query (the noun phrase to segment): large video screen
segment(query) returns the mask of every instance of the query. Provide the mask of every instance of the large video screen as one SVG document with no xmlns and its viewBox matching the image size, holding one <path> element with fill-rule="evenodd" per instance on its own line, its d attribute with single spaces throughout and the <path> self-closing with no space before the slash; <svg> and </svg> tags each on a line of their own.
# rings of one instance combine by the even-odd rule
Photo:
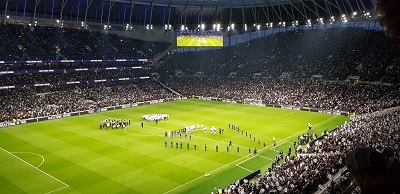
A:
<svg viewBox="0 0 400 194">
<path fill-rule="evenodd" d="M 197 30 L 187 30 L 183 31 L 177 32 L 177 46 L 180 47 L 223 47 L 223 36 L 220 32 L 212 31 L 206 31 L 202 32 Z"/>
</svg>

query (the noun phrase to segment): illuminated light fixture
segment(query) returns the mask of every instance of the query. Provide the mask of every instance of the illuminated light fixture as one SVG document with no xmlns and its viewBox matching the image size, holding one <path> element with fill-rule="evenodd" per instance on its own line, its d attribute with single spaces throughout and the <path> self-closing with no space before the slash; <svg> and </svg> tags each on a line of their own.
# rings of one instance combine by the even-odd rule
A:
<svg viewBox="0 0 400 194">
<path fill-rule="evenodd" d="M 183 25 L 181 25 L 181 31 L 184 31 L 185 30 L 185 26 Z"/>
<path fill-rule="evenodd" d="M 260 27 L 262 26 L 258 25 L 257 26 L 257 30 L 260 30 Z"/>
<path fill-rule="evenodd" d="M 353 12 L 352 15 L 355 16 L 357 15 L 357 12 Z"/>
<path fill-rule="evenodd" d="M 220 24 L 217 24 L 217 31 L 221 30 L 220 29 Z"/>
<path fill-rule="evenodd" d="M 235 24 L 231 24 L 231 26 L 230 26 L 233 31 Z"/>
<path fill-rule="evenodd" d="M 57 18 L 56 23 L 60 23 L 60 19 L 59 21 Z"/>
<path fill-rule="evenodd" d="M 8 15 L 5 17 L 8 19 L 11 17 Z"/>
<path fill-rule="evenodd" d="M 231 28 L 229 25 L 227 29 L 229 32 Z"/>
<path fill-rule="evenodd" d="M 205 24 L 201 24 L 201 30 L 204 30 L 205 28 Z"/>
</svg>

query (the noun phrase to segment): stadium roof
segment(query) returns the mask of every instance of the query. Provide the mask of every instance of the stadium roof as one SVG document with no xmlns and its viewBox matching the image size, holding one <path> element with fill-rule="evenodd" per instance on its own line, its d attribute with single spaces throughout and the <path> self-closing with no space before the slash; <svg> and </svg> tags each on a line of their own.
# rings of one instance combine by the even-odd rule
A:
<svg viewBox="0 0 400 194">
<path fill-rule="evenodd" d="M 152 3 L 157 6 L 163 6 L 184 7 L 211 7 L 228 8 L 255 7 L 273 5 L 282 4 L 299 1 L 299 0 L 294 1 L 286 0 L 151 0 L 135 0 L 136 4 L 144 4 L 151 5 L 151 2 Z M 117 0 L 115 1 L 128 3 L 131 1 L 129 0 Z"/>
<path fill-rule="evenodd" d="M 22 17 L 26 20 L 33 20 L 33 18 L 46 18 L 53 22 L 57 20 L 69 21 L 78 24 L 82 22 L 86 22 L 90 24 L 121 24 L 144 25 L 151 24 L 157 26 L 163 26 L 166 24 L 170 24 L 175 27 L 179 27 L 182 25 L 196 26 L 201 23 L 210 24 L 220 23 L 226 26 L 234 23 L 242 25 L 245 24 L 259 24 L 274 23 L 275 26 L 280 22 L 285 22 L 289 25 L 293 22 L 298 21 L 300 25 L 310 20 L 315 23 L 321 17 L 327 24 L 332 16 L 337 21 L 343 20 L 343 14 L 350 22 L 353 13 L 357 12 L 360 19 L 375 19 L 362 16 L 369 11 L 373 14 L 374 3 L 370 0 L 356 0 L 352 1 L 346 0 L 0 0 L 0 15 L 11 15 L 10 20 L 15 16 Z"/>
</svg>

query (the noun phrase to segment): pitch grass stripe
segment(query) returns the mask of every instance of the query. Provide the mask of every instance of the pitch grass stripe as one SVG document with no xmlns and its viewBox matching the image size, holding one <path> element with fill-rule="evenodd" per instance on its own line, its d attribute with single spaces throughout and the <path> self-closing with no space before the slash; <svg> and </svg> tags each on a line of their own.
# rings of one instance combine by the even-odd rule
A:
<svg viewBox="0 0 400 194">
<path fill-rule="evenodd" d="M 60 188 L 59 189 L 48 192 L 45 194 L 49 193 L 53 193 L 52 192 L 56 191 L 69 187 L 69 185 L 63 182 L 49 174 L 34 166 L 18 157 L 10 152 L 6 150 L 1 147 L 0 148 L 0 149 L 16 158 L 21 161 L 35 169 L 41 172 L 55 180 L 60 183 L 64 185 L 64 187 Z"/>
<path fill-rule="evenodd" d="M 164 194 L 169 193 L 186 185 L 191 183 L 203 177 L 204 176 L 200 176 L 196 178 L 187 182 L 172 189 L 164 193 Z M 208 173 L 209 174 L 210 174 L 219 170 L 236 162 L 241 160 L 244 158 L 249 156 L 247 155 L 236 160 L 222 166 Z M 298 133 L 293 134 L 277 142 L 283 142 L 285 143 L 287 139 L 288 139 L 299 134 L 303 133 L 304 131 L 308 131 L 308 128 L 307 128 L 303 130 L 298 132 Z M 335 116 L 320 122 L 313 126 L 317 126 L 330 120 L 337 117 L 339 115 L 335 115 Z M 272 144 L 269 145 L 269 146 L 260 149 L 260 153 L 263 150 L 272 146 Z M 241 161 L 241 162 L 242 163 L 244 161 Z M 254 157 L 253 155 L 252 157 Z M 247 161 L 246 159 L 245 161 Z"/>
</svg>

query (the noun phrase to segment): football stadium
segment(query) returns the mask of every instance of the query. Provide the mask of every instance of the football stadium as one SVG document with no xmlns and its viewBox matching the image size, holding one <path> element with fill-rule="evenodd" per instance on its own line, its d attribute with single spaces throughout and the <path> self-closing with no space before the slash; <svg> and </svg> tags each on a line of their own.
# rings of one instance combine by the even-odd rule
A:
<svg viewBox="0 0 400 194">
<path fill-rule="evenodd" d="M 400 193 L 400 78 L 400 8 L 395 0 L 211 0 L 3 0 L 0 4 L 0 193 L 68 193 L 257 194 L 313 193 L 317 194 L 356 193 Z"/>
</svg>

